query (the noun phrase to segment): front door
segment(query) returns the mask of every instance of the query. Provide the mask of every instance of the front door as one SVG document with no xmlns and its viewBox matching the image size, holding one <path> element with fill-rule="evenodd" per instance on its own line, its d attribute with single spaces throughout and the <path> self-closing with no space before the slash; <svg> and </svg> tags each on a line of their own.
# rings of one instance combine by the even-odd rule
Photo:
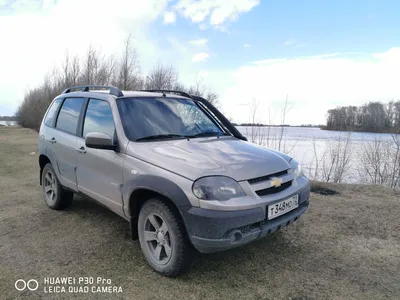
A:
<svg viewBox="0 0 400 300">
<path fill-rule="evenodd" d="M 122 180 L 123 156 L 119 153 L 113 150 L 94 149 L 86 147 L 84 138 L 88 132 L 101 132 L 115 138 L 115 128 L 110 105 L 107 101 L 94 99 L 89 99 L 83 123 L 83 129 L 82 136 L 78 138 L 77 142 L 78 158 L 77 170 L 76 170 L 78 186 L 79 191 L 100 202 L 118 214 L 123 215 L 122 204 L 122 195 L 121 190 Z"/>
</svg>

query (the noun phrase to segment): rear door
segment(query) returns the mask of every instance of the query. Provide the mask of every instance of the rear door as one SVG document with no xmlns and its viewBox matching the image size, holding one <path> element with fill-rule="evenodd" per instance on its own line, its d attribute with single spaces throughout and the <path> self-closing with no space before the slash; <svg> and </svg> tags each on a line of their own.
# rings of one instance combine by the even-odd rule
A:
<svg viewBox="0 0 400 300">
<path fill-rule="evenodd" d="M 118 214 L 123 215 L 122 208 L 122 196 L 121 192 L 122 178 L 123 157 L 118 151 L 88 148 L 85 144 L 85 137 L 87 133 L 94 132 L 99 132 L 107 134 L 117 140 L 114 122 L 111 108 L 108 102 L 104 100 L 94 99 L 89 99 L 83 120 L 82 131 L 77 141 L 77 148 L 80 153 L 78 157 L 77 173 L 78 190 L 107 206 Z"/>
<path fill-rule="evenodd" d="M 76 150 L 77 136 L 77 132 L 80 115 L 84 106 L 85 98 L 74 97 L 64 99 L 55 122 L 55 126 L 46 129 L 46 139 L 49 144 L 48 149 L 48 154 L 58 175 L 61 184 L 74 190 L 77 190 L 77 185 L 75 171 L 77 162 L 78 154 Z"/>
</svg>

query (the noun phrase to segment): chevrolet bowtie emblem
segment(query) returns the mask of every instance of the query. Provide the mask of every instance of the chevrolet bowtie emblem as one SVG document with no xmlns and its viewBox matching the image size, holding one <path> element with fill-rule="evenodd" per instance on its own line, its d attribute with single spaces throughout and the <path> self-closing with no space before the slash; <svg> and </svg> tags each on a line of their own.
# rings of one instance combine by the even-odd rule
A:
<svg viewBox="0 0 400 300">
<path fill-rule="evenodd" d="M 273 179 L 272 177 L 271 184 L 274 187 L 279 187 L 281 186 L 283 181 L 282 178 L 280 178 L 274 177 Z"/>
</svg>

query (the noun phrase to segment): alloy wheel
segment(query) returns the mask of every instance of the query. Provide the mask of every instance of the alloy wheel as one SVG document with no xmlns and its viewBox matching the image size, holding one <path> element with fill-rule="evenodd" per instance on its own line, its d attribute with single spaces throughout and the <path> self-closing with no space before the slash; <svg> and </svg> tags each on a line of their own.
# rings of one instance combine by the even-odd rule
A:
<svg viewBox="0 0 400 300">
<path fill-rule="evenodd" d="M 50 170 L 47 170 L 47 171 L 44 177 L 44 181 L 43 183 L 46 200 L 50 204 L 55 202 L 57 195 L 57 186 L 56 177 L 54 173 Z"/>
<path fill-rule="evenodd" d="M 144 232 L 144 237 L 146 244 L 148 252 L 150 255 L 152 260 L 159 264 L 166 264 L 170 260 L 172 252 L 172 247 L 171 238 L 168 226 L 164 219 L 159 215 L 155 213 L 152 213 L 146 217 Z"/>
</svg>

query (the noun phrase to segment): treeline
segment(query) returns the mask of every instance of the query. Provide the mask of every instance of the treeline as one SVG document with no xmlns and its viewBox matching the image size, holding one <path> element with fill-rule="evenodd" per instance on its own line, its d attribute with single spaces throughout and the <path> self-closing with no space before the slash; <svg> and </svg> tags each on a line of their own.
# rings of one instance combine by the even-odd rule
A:
<svg viewBox="0 0 400 300">
<path fill-rule="evenodd" d="M 16 121 L 17 119 L 17 117 L 15 116 L 0 116 L 0 121 Z"/>
<path fill-rule="evenodd" d="M 380 132 L 385 132 L 400 133 L 400 101 L 392 101 L 386 104 L 379 102 L 371 102 L 360 107 L 352 106 L 338 107 L 334 109 L 328 110 L 327 117 L 327 124 L 324 129 L 330 130 L 353 131 Z"/>
<path fill-rule="evenodd" d="M 141 73 L 140 68 L 139 60 L 135 50 L 132 45 L 130 37 L 128 37 L 125 43 L 123 51 L 119 59 L 115 59 L 114 56 L 105 56 L 91 46 L 85 55 L 70 57 L 67 53 L 61 65 L 61 68 L 57 68 L 43 79 L 43 83 L 37 87 L 30 90 L 26 93 L 23 100 L 18 109 L 16 114 L 18 122 L 21 126 L 38 130 L 42 119 L 50 102 L 65 89 L 72 86 L 81 85 L 112 85 L 124 90 L 157 89 L 163 89 L 178 90 L 204 97 L 214 104 L 218 102 L 217 95 L 213 92 L 198 78 L 192 86 L 185 86 L 180 83 L 177 69 L 172 66 L 159 63 L 146 75 Z"/>
</svg>

